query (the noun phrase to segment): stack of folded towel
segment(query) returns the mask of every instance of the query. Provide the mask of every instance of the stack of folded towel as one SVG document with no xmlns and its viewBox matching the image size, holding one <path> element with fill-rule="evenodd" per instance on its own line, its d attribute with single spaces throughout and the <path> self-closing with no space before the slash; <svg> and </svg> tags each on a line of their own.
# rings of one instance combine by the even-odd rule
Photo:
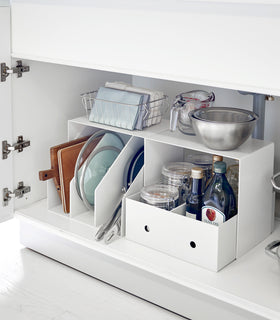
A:
<svg viewBox="0 0 280 320">
<path fill-rule="evenodd" d="M 164 96 L 162 92 L 130 86 L 129 84 L 118 82 L 107 82 L 105 87 L 100 87 L 97 93 L 95 101 L 88 120 L 100 123 L 132 130 L 136 129 L 141 130 L 145 127 L 148 127 L 161 121 L 161 108 Z"/>
<path fill-rule="evenodd" d="M 131 92 L 135 92 L 149 95 L 150 97 L 148 105 L 148 110 L 149 114 L 148 115 L 144 120 L 143 127 L 148 127 L 155 124 L 160 123 L 161 119 L 161 109 L 163 101 L 164 96 L 163 92 L 159 91 L 156 91 L 144 88 L 135 87 L 123 82 L 106 82 L 105 86 L 108 87 L 117 89 L 121 90 L 125 90 Z"/>
</svg>

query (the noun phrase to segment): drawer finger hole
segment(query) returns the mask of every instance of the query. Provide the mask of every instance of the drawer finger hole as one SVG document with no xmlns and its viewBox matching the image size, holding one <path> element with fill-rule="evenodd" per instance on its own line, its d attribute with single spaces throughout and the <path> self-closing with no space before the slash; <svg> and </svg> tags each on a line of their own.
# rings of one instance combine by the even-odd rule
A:
<svg viewBox="0 0 280 320">
<path fill-rule="evenodd" d="M 196 248 L 196 242 L 192 241 L 188 244 L 192 247 L 190 248 Z"/>
<path fill-rule="evenodd" d="M 148 225 L 146 225 L 145 224 L 144 229 L 146 232 L 150 232 L 150 229 Z"/>
</svg>

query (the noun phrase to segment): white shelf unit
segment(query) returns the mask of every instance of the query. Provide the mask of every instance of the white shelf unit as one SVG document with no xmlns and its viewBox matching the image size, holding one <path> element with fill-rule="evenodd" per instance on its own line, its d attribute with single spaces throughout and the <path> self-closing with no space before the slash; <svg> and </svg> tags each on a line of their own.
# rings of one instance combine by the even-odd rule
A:
<svg viewBox="0 0 280 320">
<path fill-rule="evenodd" d="M 161 167 L 169 161 L 183 161 L 185 153 L 190 153 L 194 150 L 210 154 L 217 153 L 202 145 L 198 137 L 187 137 L 181 133 L 168 131 L 168 120 L 163 120 L 161 124 L 153 126 L 142 131 L 131 131 L 89 122 L 84 116 L 68 122 L 68 135 L 69 139 L 85 136 L 99 129 L 111 130 L 121 134 L 126 144 L 121 153 L 100 183 L 95 192 L 96 203 L 94 212 L 88 210 L 79 198 L 72 179 L 70 191 L 70 214 L 65 216 L 55 187 L 52 181 L 48 181 L 48 210 L 56 216 L 61 216 L 67 219 L 86 224 L 91 228 L 95 228 L 107 222 L 122 197 L 122 189 L 124 166 L 131 155 L 143 144 L 145 152 L 144 169 L 135 182 L 124 197 L 123 212 L 123 235 L 127 235 L 128 239 L 175 256 L 189 262 L 194 263 L 214 271 L 217 271 L 235 259 L 243 255 L 268 236 L 272 231 L 274 218 L 273 205 L 273 195 L 270 180 L 273 170 L 274 148 L 273 144 L 251 138 L 238 149 L 219 153 L 228 159 L 234 159 L 239 161 L 238 215 L 223 226 L 218 228 L 194 221 L 190 219 L 170 213 L 166 213 L 162 210 L 138 202 L 140 197 L 136 198 L 132 194 L 139 193 L 143 186 L 158 182 L 161 177 Z M 160 226 L 155 233 L 145 233 L 144 228 L 146 224 L 156 226 Z M 197 242 L 197 249 L 191 250 L 186 248 L 191 241 Z M 94 231 L 90 239 L 94 242 Z M 174 245 L 169 245 L 171 238 Z M 177 227 L 171 228 L 172 224 Z"/>
</svg>

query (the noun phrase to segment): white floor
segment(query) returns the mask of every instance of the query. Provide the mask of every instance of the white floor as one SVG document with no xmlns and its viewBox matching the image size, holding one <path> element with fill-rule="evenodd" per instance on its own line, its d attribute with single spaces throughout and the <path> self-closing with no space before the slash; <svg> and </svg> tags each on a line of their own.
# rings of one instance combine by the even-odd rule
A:
<svg viewBox="0 0 280 320">
<path fill-rule="evenodd" d="M 140 299 L 66 266 L 21 246 L 19 242 L 19 227 L 17 219 L 0 224 L 0 320 L 84 320 L 91 319 L 136 320 L 140 319 L 165 320 L 178 320 L 183 318 L 179 316 Z"/>
</svg>

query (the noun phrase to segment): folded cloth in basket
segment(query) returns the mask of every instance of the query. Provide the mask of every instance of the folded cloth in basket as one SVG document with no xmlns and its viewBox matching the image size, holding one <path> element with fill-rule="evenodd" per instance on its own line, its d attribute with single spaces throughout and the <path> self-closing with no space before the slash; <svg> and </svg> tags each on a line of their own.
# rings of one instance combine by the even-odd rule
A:
<svg viewBox="0 0 280 320">
<path fill-rule="evenodd" d="M 100 87 L 97 93 L 91 113 L 89 119 L 91 121 L 132 130 L 135 128 L 140 110 L 143 103 L 143 94 L 131 92 L 105 87 Z"/>
<path fill-rule="evenodd" d="M 150 99 L 150 95 L 148 94 L 143 94 L 143 99 L 142 104 L 140 108 L 138 118 L 134 129 L 141 130 L 144 128 L 145 119 L 147 118 L 148 114 L 148 107 Z"/>
<path fill-rule="evenodd" d="M 105 87 L 108 87 L 133 92 L 146 94 L 150 95 L 150 104 L 148 105 L 149 109 L 149 114 L 146 120 L 144 120 L 143 127 L 148 127 L 161 121 L 161 109 L 163 101 L 162 99 L 164 98 L 164 93 L 160 91 L 156 91 L 144 88 L 135 87 L 123 82 L 106 82 Z"/>
</svg>

